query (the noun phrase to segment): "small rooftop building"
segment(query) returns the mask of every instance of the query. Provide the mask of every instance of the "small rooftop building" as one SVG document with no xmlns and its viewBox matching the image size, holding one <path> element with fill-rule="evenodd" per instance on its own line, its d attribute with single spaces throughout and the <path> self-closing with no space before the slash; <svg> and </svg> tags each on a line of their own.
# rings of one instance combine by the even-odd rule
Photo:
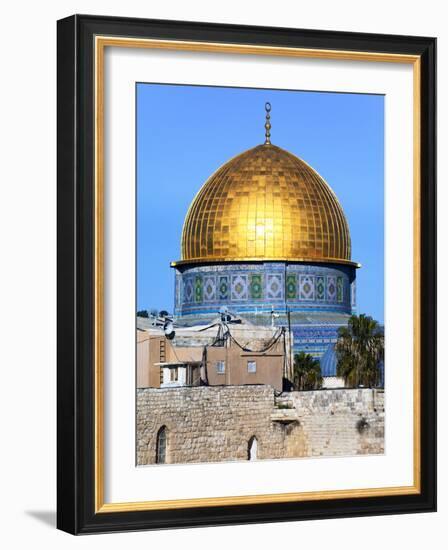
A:
<svg viewBox="0 0 448 550">
<path fill-rule="evenodd" d="M 290 335 L 284 327 L 256 326 L 242 319 L 238 324 L 222 324 L 219 318 L 210 324 L 176 328 L 174 338 L 168 339 L 160 327 L 148 327 L 144 320 L 137 318 L 137 387 L 172 387 L 202 385 L 234 385 L 259 384 L 270 385 L 280 392 L 283 388 L 284 379 L 291 378 Z"/>
</svg>

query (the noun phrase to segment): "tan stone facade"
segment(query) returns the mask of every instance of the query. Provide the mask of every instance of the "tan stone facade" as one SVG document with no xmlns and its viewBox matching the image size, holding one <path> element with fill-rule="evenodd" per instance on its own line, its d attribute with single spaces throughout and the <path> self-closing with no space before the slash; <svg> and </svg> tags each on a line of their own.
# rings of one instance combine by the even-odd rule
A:
<svg viewBox="0 0 448 550">
<path fill-rule="evenodd" d="M 155 463 L 158 448 L 157 435 L 162 427 L 166 438 L 164 450 L 166 463 L 216 462 L 238 460 L 248 460 L 251 446 L 256 438 L 256 458 L 261 459 L 380 454 L 384 453 L 384 394 L 381 390 L 359 389 L 341 389 L 284 393 L 276 397 L 274 389 L 268 385 L 266 386 L 189 387 L 164 389 L 142 388 L 137 392 L 137 464 L 142 465 Z"/>
</svg>

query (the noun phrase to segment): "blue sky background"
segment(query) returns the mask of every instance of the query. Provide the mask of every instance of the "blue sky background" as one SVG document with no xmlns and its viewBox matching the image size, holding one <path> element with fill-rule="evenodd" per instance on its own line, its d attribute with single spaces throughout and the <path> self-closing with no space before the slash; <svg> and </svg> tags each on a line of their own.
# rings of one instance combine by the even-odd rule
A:
<svg viewBox="0 0 448 550">
<path fill-rule="evenodd" d="M 206 180 L 219 166 L 238 153 L 264 142 L 265 102 L 271 102 L 271 142 L 302 158 L 321 174 L 336 193 L 348 219 L 352 241 L 352 259 L 363 264 L 357 272 L 357 313 L 367 313 L 383 323 L 384 319 L 384 96 L 372 95 L 166 85 L 138 83 L 137 88 L 137 309 L 173 309 L 174 295 L 174 272 L 169 262 L 180 259 L 180 240 L 184 217 L 195 194 Z"/>
</svg>

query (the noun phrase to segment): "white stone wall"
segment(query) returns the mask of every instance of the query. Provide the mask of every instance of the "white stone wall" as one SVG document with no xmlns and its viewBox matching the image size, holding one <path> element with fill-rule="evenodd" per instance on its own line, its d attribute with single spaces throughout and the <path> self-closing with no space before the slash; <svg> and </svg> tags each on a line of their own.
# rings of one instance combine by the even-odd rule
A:
<svg viewBox="0 0 448 550">
<path fill-rule="evenodd" d="M 340 389 L 285 393 L 276 398 L 272 386 L 191 387 L 158 389 L 150 388 L 139 389 L 137 395 L 137 460 L 140 465 L 154 463 L 156 454 L 156 435 L 161 426 L 167 426 L 167 463 L 212 462 L 248 459 L 248 444 L 252 436 L 257 437 L 257 459 L 321 456 L 344 456 L 362 454 L 380 454 L 384 452 L 384 395 L 382 391 L 366 389 Z"/>
<path fill-rule="evenodd" d="M 307 456 L 320 456 L 368 454 L 384 454 L 384 394 L 383 390 L 359 389 L 327 389 L 327 390 L 304 392 L 292 392 L 286 399 L 296 408 L 299 419 L 307 436 Z"/>
<path fill-rule="evenodd" d="M 344 388 L 345 384 L 344 379 L 340 377 L 334 376 L 324 376 L 323 379 L 322 387 L 325 389 L 340 388 Z"/>
</svg>

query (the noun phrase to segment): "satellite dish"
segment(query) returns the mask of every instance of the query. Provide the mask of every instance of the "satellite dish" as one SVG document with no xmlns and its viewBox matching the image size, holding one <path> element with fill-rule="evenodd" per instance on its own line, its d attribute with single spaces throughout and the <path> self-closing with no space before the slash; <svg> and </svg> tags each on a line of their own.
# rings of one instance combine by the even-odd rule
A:
<svg viewBox="0 0 448 550">
<path fill-rule="evenodd" d="M 230 322 L 231 320 L 231 315 L 230 315 L 227 307 L 226 306 L 222 306 L 219 311 L 220 312 L 221 320 L 223 323 Z"/>
</svg>

